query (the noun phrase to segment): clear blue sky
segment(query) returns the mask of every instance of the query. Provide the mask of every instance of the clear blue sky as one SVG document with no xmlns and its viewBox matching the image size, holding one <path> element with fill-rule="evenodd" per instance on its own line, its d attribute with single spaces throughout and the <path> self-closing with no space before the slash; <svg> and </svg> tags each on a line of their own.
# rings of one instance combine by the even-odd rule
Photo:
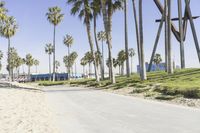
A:
<svg viewBox="0 0 200 133">
<path fill-rule="evenodd" d="M 66 0 L 5 0 L 6 4 L 6 8 L 8 8 L 9 12 L 8 14 L 15 17 L 19 25 L 19 29 L 16 34 L 16 36 L 11 39 L 11 46 L 15 47 L 20 55 L 20 56 L 24 57 L 27 53 L 31 53 L 34 57 L 40 60 L 40 65 L 38 69 L 40 73 L 48 72 L 48 56 L 45 54 L 44 49 L 45 44 L 52 42 L 53 33 L 53 29 L 52 25 L 48 22 L 45 15 L 49 7 L 56 6 L 62 7 L 62 12 L 66 15 L 63 21 L 57 28 L 56 38 L 57 52 L 57 58 L 61 63 L 61 67 L 59 71 L 65 71 L 64 65 L 62 60 L 63 56 L 67 54 L 67 47 L 63 45 L 63 38 L 65 34 L 71 34 L 74 38 L 74 44 L 72 48 L 73 50 L 78 52 L 79 56 L 77 64 L 78 70 L 81 73 L 82 69 L 79 64 L 80 58 L 89 50 L 89 46 L 86 33 L 85 27 L 78 17 L 70 16 L 70 6 L 66 4 Z M 158 26 L 155 20 L 161 17 L 161 16 L 152 0 L 144 0 L 144 39 L 145 55 L 146 61 L 149 61 Z M 124 42 L 123 11 L 119 11 L 114 14 L 113 19 L 113 55 L 116 56 L 118 51 L 124 48 Z M 191 31 L 189 25 L 188 30 L 187 41 L 185 42 L 186 66 L 189 67 L 199 67 L 199 64 L 195 47 L 192 36 Z M 128 12 L 129 40 L 129 47 L 136 49 L 136 43 L 134 23 L 133 15 L 132 10 L 132 4 L 131 0 L 129 0 L 128 5 L 129 7 Z M 180 64 L 179 49 L 179 45 L 173 36 L 172 40 L 173 48 L 174 59 L 178 65 Z M 200 15 L 200 11 L 199 7 L 200 1 L 198 0 L 191 0 L 191 6 L 193 15 Z M 0 38 L 0 48 L 6 55 L 7 49 L 7 40 L 4 38 Z M 164 53 L 164 36 L 163 32 L 161 38 L 159 42 L 158 53 Z M 199 39 L 200 37 L 200 19 L 195 20 L 196 28 Z M 173 17 L 177 17 L 177 11 L 176 0 L 173 3 Z M 103 30 L 102 21 L 100 17 L 98 23 L 98 31 Z M 2 71 L 5 72 L 6 59 L 4 54 L 3 67 Z M 136 55 L 134 58 L 134 67 L 138 63 Z M 33 73 L 34 72 L 35 68 L 32 68 Z M 177 26 L 178 22 L 175 22 Z"/>
</svg>

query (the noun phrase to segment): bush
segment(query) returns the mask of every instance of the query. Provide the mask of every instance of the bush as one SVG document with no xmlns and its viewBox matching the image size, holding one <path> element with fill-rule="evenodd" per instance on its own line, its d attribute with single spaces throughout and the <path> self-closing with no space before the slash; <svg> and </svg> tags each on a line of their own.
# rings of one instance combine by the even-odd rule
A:
<svg viewBox="0 0 200 133">
<path fill-rule="evenodd" d="M 66 83 L 61 81 L 53 82 L 47 81 L 49 82 L 45 81 L 47 82 L 42 82 L 37 85 L 42 86 L 51 86 L 60 85 L 64 85 Z"/>
</svg>

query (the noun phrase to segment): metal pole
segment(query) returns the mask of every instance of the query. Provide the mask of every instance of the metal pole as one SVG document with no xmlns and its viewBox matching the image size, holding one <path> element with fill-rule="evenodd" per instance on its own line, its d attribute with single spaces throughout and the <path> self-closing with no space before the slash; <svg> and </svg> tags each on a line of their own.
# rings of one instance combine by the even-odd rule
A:
<svg viewBox="0 0 200 133">
<path fill-rule="evenodd" d="M 192 14 L 189 6 L 189 1 L 187 0 L 185 0 L 186 7 L 189 19 L 190 23 L 193 36 L 196 48 L 199 61 L 200 63 L 200 51 L 199 44 L 196 32 L 194 23 L 192 18 Z"/>
<path fill-rule="evenodd" d="M 184 48 L 183 33 L 183 29 L 182 14 L 182 2 L 181 1 L 183 0 L 178 0 L 178 12 L 179 22 L 179 26 L 180 40 L 180 54 L 181 68 L 184 69 L 185 67 L 185 57 Z"/>
<path fill-rule="evenodd" d="M 151 70 L 153 61 L 156 51 L 159 40 L 163 25 L 165 17 L 165 16 L 163 13 L 161 20 L 158 30 L 156 38 L 154 45 L 153 51 L 151 57 L 148 69 L 148 72 L 152 71 Z"/>
<path fill-rule="evenodd" d="M 171 39 L 171 0 L 168 0 L 168 18 L 167 16 L 168 20 L 168 65 L 169 69 L 168 67 L 168 72 L 169 74 L 173 74 L 173 67 L 172 58 L 172 54 Z"/>
</svg>

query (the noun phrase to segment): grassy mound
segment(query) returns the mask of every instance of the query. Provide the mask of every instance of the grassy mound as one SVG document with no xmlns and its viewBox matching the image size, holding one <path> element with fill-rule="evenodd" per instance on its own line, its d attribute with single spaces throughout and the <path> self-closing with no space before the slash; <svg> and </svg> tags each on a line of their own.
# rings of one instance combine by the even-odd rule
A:
<svg viewBox="0 0 200 133">
<path fill-rule="evenodd" d="M 121 89 L 126 87 L 133 88 L 133 93 L 146 93 L 149 95 L 148 91 L 159 93 L 165 96 L 169 96 L 169 97 L 164 97 L 163 99 L 172 99 L 171 98 L 170 96 L 174 96 L 180 95 L 187 98 L 200 98 L 200 69 L 185 69 L 183 70 L 176 70 L 174 74 L 170 74 L 170 75 L 163 71 L 153 72 L 147 73 L 148 80 L 144 81 L 140 81 L 139 76 L 138 74 L 133 74 L 129 79 L 125 76 L 117 76 L 116 79 L 116 84 L 111 84 L 110 80 L 108 79 L 103 80 L 105 81 L 100 81 L 99 83 L 95 82 L 95 79 L 83 79 L 66 82 L 67 81 L 59 82 L 43 82 L 39 84 L 45 86 L 58 85 L 69 84 L 74 86 L 83 85 L 90 87 L 98 87 L 104 89 Z M 157 98 L 162 100 L 162 96 Z"/>
</svg>

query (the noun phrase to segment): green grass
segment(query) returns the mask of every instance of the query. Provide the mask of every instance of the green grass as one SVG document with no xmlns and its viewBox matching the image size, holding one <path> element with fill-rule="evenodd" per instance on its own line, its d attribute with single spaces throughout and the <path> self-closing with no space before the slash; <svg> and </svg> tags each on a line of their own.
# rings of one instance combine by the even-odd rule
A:
<svg viewBox="0 0 200 133">
<path fill-rule="evenodd" d="M 41 81 L 37 84 L 40 86 L 49 86 L 62 85 L 66 84 L 66 82 L 64 81 L 58 81 L 54 82 L 48 81 Z"/>
<path fill-rule="evenodd" d="M 131 75 L 130 79 L 125 76 L 120 76 L 116 77 L 116 84 L 111 84 L 110 80 L 109 79 L 105 79 L 105 80 L 98 83 L 93 79 L 83 79 L 66 82 L 59 82 L 59 84 L 68 84 L 76 86 L 80 85 L 84 85 L 90 87 L 96 87 L 104 89 L 121 89 L 127 87 L 133 88 L 133 93 L 147 93 L 147 97 L 151 95 L 151 93 L 148 93 L 149 91 L 153 93 L 159 93 L 165 97 L 158 97 L 158 99 L 171 99 L 173 96 L 180 95 L 187 98 L 200 98 L 200 69 L 185 69 L 183 70 L 175 70 L 175 73 L 170 75 L 163 71 L 153 72 L 147 73 L 148 80 L 144 81 L 140 81 L 139 76 L 140 75 L 135 74 Z M 51 85 L 54 83 L 41 83 L 44 85 Z M 168 97 L 165 96 L 170 96 Z"/>
</svg>

